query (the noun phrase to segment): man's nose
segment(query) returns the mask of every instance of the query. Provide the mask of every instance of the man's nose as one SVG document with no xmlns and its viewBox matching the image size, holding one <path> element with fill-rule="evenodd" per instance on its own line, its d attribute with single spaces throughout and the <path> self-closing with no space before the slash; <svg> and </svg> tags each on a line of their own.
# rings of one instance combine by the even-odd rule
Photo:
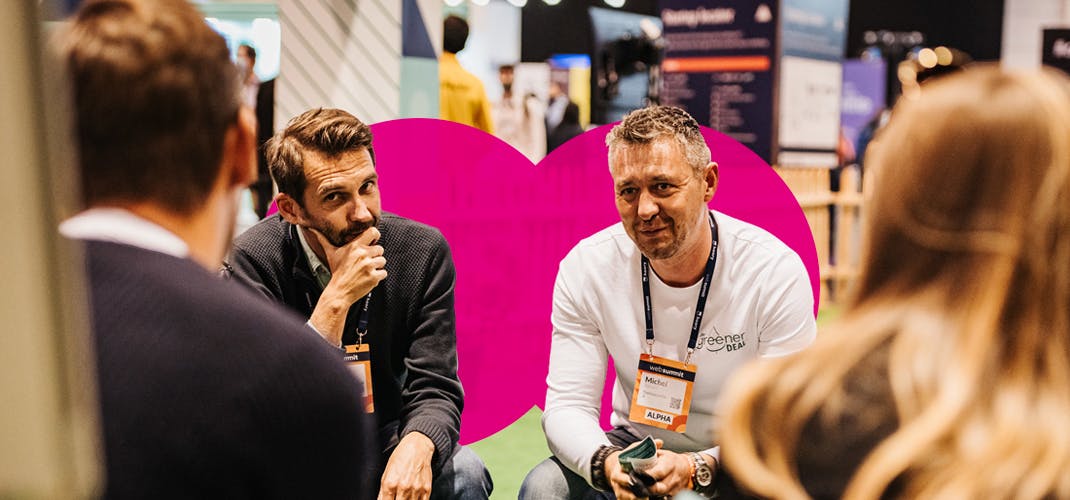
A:
<svg viewBox="0 0 1070 500">
<path fill-rule="evenodd" d="M 660 208 L 652 195 L 648 191 L 644 190 L 639 193 L 637 212 L 640 219 L 646 221 L 650 220 L 658 214 L 660 210 Z"/>
<path fill-rule="evenodd" d="M 373 218 L 367 203 L 359 198 L 356 198 L 350 210 L 349 217 L 351 221 L 368 222 L 372 220 Z"/>
</svg>

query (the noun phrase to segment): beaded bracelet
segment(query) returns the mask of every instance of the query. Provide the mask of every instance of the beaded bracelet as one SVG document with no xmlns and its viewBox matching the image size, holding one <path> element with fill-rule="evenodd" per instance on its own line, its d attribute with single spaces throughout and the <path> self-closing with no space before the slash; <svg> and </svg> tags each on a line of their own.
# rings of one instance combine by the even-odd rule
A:
<svg viewBox="0 0 1070 500">
<path fill-rule="evenodd" d="M 612 491 L 612 488 L 605 473 L 605 462 L 609 455 L 623 449 L 622 447 L 609 445 L 601 445 L 592 457 L 590 467 L 592 485 L 597 489 L 601 491 Z"/>
</svg>

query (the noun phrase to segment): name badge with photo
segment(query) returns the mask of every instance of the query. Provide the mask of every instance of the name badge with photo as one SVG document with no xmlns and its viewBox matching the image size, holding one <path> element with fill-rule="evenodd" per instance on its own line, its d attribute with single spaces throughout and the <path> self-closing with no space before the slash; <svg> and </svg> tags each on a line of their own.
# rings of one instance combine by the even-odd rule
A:
<svg viewBox="0 0 1070 500">
<path fill-rule="evenodd" d="M 362 397 L 364 404 L 365 412 L 370 414 L 374 412 L 374 401 L 373 396 L 371 367 L 370 348 L 368 344 L 362 344 L 358 345 L 348 345 L 344 347 L 346 352 L 344 359 L 351 371 L 358 381 L 362 389 Z"/>
<path fill-rule="evenodd" d="M 632 397 L 629 417 L 630 421 L 681 433 L 685 432 L 697 367 L 692 364 L 687 364 L 677 361 L 648 354 L 642 354 L 639 362 L 637 378 Z"/>
</svg>

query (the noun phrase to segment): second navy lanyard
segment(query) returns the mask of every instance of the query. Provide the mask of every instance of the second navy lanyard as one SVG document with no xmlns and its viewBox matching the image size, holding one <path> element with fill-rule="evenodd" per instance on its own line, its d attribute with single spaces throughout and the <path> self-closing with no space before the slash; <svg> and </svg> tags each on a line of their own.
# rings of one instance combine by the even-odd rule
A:
<svg viewBox="0 0 1070 500">
<path fill-rule="evenodd" d="M 697 343 L 698 336 L 712 278 L 716 266 L 718 245 L 719 239 L 717 226 L 712 214 L 710 212 L 709 220 L 712 236 L 711 248 L 700 290 L 688 345 L 687 356 L 683 363 L 688 364 Z M 652 307 L 649 280 L 650 266 L 649 261 L 644 254 L 641 258 L 642 283 L 644 299 L 645 321 L 645 330 L 648 350 L 651 355 L 654 342 L 654 333 L 652 315 Z"/>
</svg>

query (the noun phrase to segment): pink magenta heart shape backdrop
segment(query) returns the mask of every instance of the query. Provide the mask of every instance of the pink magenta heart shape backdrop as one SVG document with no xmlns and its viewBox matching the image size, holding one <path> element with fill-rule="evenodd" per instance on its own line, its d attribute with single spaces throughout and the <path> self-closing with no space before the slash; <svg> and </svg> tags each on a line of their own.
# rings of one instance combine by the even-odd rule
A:
<svg viewBox="0 0 1070 500">
<path fill-rule="evenodd" d="M 375 157 L 380 178 L 383 209 L 439 228 L 450 243 L 457 270 L 455 297 L 457 321 L 459 374 L 466 391 L 460 443 L 476 442 L 508 426 L 536 405 L 543 407 L 551 331 L 550 321 L 552 289 L 559 262 L 578 241 L 618 221 L 604 140 L 611 126 L 598 127 L 566 143 L 535 166 L 513 147 L 477 129 L 446 121 L 430 119 L 403 119 L 373 124 Z M 819 270 L 814 242 L 806 220 L 794 196 L 773 170 L 750 150 L 723 134 L 703 128 L 703 134 L 719 167 L 720 182 L 711 207 L 766 229 L 796 251 L 808 269 L 817 304 Z M 603 425 L 610 405 L 607 397 L 603 402 Z"/>
</svg>

